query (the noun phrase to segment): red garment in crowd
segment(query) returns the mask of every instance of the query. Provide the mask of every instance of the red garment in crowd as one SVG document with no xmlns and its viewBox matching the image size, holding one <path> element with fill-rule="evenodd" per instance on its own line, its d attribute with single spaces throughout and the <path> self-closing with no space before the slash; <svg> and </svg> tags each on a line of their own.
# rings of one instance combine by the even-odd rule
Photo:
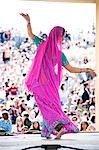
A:
<svg viewBox="0 0 99 150">
<path fill-rule="evenodd" d="M 13 95 L 17 95 L 18 89 L 17 87 L 11 87 L 9 90 L 9 92 Z"/>
</svg>

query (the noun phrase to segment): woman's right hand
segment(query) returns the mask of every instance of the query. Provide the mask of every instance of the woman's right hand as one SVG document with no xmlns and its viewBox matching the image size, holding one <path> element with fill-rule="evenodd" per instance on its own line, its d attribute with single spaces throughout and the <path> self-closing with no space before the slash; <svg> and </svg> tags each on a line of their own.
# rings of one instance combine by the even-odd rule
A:
<svg viewBox="0 0 99 150">
<path fill-rule="evenodd" d="M 28 22 L 26 23 L 30 23 L 30 16 L 28 14 L 20 13 L 20 15 Z"/>
</svg>

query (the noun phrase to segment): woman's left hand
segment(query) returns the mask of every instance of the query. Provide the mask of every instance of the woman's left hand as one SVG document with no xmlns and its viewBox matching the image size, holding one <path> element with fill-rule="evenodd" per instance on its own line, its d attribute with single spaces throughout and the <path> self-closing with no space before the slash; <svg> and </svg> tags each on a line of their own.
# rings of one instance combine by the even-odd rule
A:
<svg viewBox="0 0 99 150">
<path fill-rule="evenodd" d="M 92 69 L 91 68 L 87 68 L 87 73 L 91 74 L 94 78 L 96 76 L 96 72 Z"/>
</svg>

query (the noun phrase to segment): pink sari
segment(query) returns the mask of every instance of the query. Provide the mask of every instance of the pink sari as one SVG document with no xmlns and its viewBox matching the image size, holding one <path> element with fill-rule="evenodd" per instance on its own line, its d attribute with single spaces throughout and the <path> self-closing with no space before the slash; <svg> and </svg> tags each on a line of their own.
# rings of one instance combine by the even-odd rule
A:
<svg viewBox="0 0 99 150">
<path fill-rule="evenodd" d="M 60 38 L 61 38 L 63 30 L 64 30 L 62 27 L 56 26 L 51 31 L 47 40 L 39 45 L 37 51 L 36 55 L 32 64 L 29 72 L 25 81 L 27 89 L 34 95 L 35 99 L 39 109 L 40 110 L 43 117 L 43 121 L 42 134 L 40 134 L 44 137 L 50 137 L 51 134 L 54 133 L 55 129 L 56 126 L 60 123 L 64 124 L 65 132 L 66 133 L 71 133 L 80 131 L 78 129 L 64 113 L 62 110 L 61 105 L 60 99 L 58 91 L 61 80 L 62 74 L 62 52 L 61 43 L 58 43 L 59 39 Z"/>
</svg>

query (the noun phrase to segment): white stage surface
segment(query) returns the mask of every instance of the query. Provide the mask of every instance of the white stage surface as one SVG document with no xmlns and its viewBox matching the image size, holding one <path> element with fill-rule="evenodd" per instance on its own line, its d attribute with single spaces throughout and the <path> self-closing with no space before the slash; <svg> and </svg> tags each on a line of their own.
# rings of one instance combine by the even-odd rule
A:
<svg viewBox="0 0 99 150">
<path fill-rule="evenodd" d="M 0 150 L 45 150 L 43 149 L 50 150 L 72 150 L 70 149 L 77 150 L 99 150 L 99 132 L 95 133 L 84 133 L 70 134 L 66 134 L 62 136 L 61 140 L 47 139 L 41 138 L 40 134 L 23 134 L 11 136 L 0 136 Z M 63 147 L 61 148 L 53 148 L 52 144 L 53 145 L 58 145 Z M 49 147 L 45 148 L 40 148 L 41 145 L 50 145 Z M 32 148 L 33 147 L 35 148 Z"/>
</svg>

